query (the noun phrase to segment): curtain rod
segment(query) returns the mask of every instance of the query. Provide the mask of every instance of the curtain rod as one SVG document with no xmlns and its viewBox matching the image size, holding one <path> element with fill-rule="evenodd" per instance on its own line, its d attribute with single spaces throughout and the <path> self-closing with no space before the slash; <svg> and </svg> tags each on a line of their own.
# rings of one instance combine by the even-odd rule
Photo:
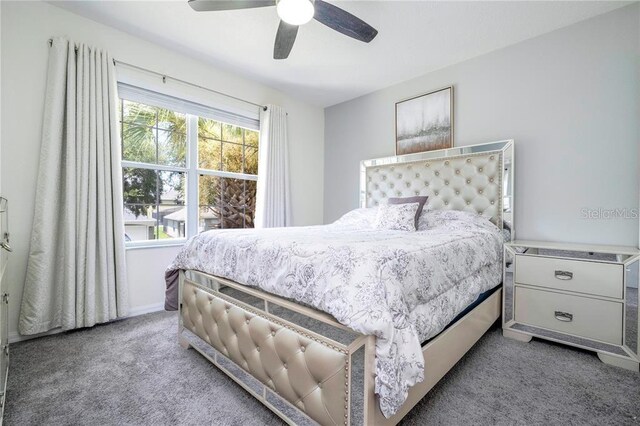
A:
<svg viewBox="0 0 640 426">
<path fill-rule="evenodd" d="M 267 106 L 262 105 L 243 99 L 209 88 L 196 84 L 174 77 L 161 73 L 145 68 L 132 64 L 117 60 L 114 57 L 113 61 L 114 65 L 120 65 L 128 67 L 156 75 L 162 77 L 163 83 L 166 83 L 166 79 L 170 79 L 180 83 L 194 87 L 233 99 L 259 107 L 265 111 L 268 109 Z M 53 45 L 53 39 L 48 39 L 49 46 Z"/>
</svg>

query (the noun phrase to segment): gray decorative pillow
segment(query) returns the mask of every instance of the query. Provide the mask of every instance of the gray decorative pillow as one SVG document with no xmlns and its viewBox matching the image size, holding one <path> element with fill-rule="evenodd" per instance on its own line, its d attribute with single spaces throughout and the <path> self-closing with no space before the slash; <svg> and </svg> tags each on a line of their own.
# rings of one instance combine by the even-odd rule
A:
<svg viewBox="0 0 640 426">
<path fill-rule="evenodd" d="M 416 231 L 415 220 L 415 215 L 419 205 L 419 203 L 409 203 L 411 204 L 388 205 L 382 204 L 378 207 L 378 211 L 374 225 L 375 229 L 408 231 Z"/>
<path fill-rule="evenodd" d="M 388 198 L 388 204 L 393 205 L 414 203 L 418 203 L 419 205 L 415 215 L 415 228 L 418 229 L 419 218 L 428 199 L 428 196 L 411 196 L 413 197 L 393 198 Z"/>
</svg>

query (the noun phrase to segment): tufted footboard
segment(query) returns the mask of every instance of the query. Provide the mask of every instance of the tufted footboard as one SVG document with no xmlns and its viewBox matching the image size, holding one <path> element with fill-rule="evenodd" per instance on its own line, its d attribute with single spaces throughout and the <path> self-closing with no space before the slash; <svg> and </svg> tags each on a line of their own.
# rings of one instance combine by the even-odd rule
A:
<svg viewBox="0 0 640 426">
<path fill-rule="evenodd" d="M 192 274 L 192 279 L 181 278 L 181 337 L 184 343 L 197 349 L 215 363 L 223 365 L 225 372 L 241 373 L 240 384 L 244 383 L 255 396 L 272 406 L 276 397 L 281 408 L 275 412 L 288 420 L 295 418 L 291 411 L 298 411 L 296 423 L 345 424 L 354 423 L 351 418 L 351 358 L 358 349 L 363 352 L 367 338 L 338 327 L 332 331 L 326 322 L 301 317 L 294 312 L 274 303 L 277 298 L 272 295 L 270 301 L 261 300 L 249 293 L 260 293 L 256 290 L 248 289 L 239 290 L 228 281 Z M 360 395 L 359 409 L 352 411 L 362 414 L 364 383 L 364 356 L 359 354 L 358 374 L 353 375 Z M 296 320 L 315 323 L 316 328 L 334 335 L 335 340 L 292 322 Z M 323 317 L 322 313 L 314 312 L 319 317 Z M 288 301 L 281 299 L 285 306 Z M 276 311 L 279 315 L 275 315 L 270 311 Z"/>
</svg>

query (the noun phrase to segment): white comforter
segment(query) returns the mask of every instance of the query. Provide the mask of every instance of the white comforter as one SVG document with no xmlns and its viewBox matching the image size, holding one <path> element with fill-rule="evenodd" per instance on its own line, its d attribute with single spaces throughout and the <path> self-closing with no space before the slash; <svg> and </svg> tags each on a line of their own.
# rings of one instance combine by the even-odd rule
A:
<svg viewBox="0 0 640 426">
<path fill-rule="evenodd" d="M 499 284 L 501 280 L 502 237 L 499 229 L 485 219 L 473 214 L 455 211 L 435 211 L 422 213 L 418 232 L 375 230 L 372 226 L 376 209 L 358 209 L 347 214 L 331 225 L 289 228 L 216 230 L 200 234 L 189 240 L 168 270 L 192 269 L 223 277 L 307 304 L 332 315 L 341 323 L 360 333 L 377 336 L 375 390 L 380 399 L 380 408 L 386 417 L 393 415 L 406 399 L 409 387 L 423 380 L 424 365 L 421 342 L 436 335 L 481 293 Z"/>
</svg>

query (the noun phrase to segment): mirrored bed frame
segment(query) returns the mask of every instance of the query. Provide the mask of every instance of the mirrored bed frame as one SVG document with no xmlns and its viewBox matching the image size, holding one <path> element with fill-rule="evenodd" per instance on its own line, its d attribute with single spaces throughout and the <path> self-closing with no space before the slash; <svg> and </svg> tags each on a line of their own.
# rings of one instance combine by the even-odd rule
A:
<svg viewBox="0 0 640 426">
<path fill-rule="evenodd" d="M 425 369 L 424 380 L 410 388 L 407 400 L 394 416 L 386 419 L 379 408 L 374 391 L 375 363 L 375 337 L 358 334 L 339 323 L 330 315 L 292 301 L 241 284 L 193 270 L 179 271 L 179 341 L 182 346 L 194 348 L 289 424 L 393 425 L 399 422 L 462 357 L 501 315 L 502 289 L 498 290 L 422 346 Z M 429 209 L 451 209 L 477 212 L 487 217 L 501 229 L 508 229 L 513 240 L 513 192 L 514 142 L 509 140 L 492 143 L 362 161 L 360 175 L 360 206 L 373 207 L 391 197 L 429 195 Z"/>
</svg>

